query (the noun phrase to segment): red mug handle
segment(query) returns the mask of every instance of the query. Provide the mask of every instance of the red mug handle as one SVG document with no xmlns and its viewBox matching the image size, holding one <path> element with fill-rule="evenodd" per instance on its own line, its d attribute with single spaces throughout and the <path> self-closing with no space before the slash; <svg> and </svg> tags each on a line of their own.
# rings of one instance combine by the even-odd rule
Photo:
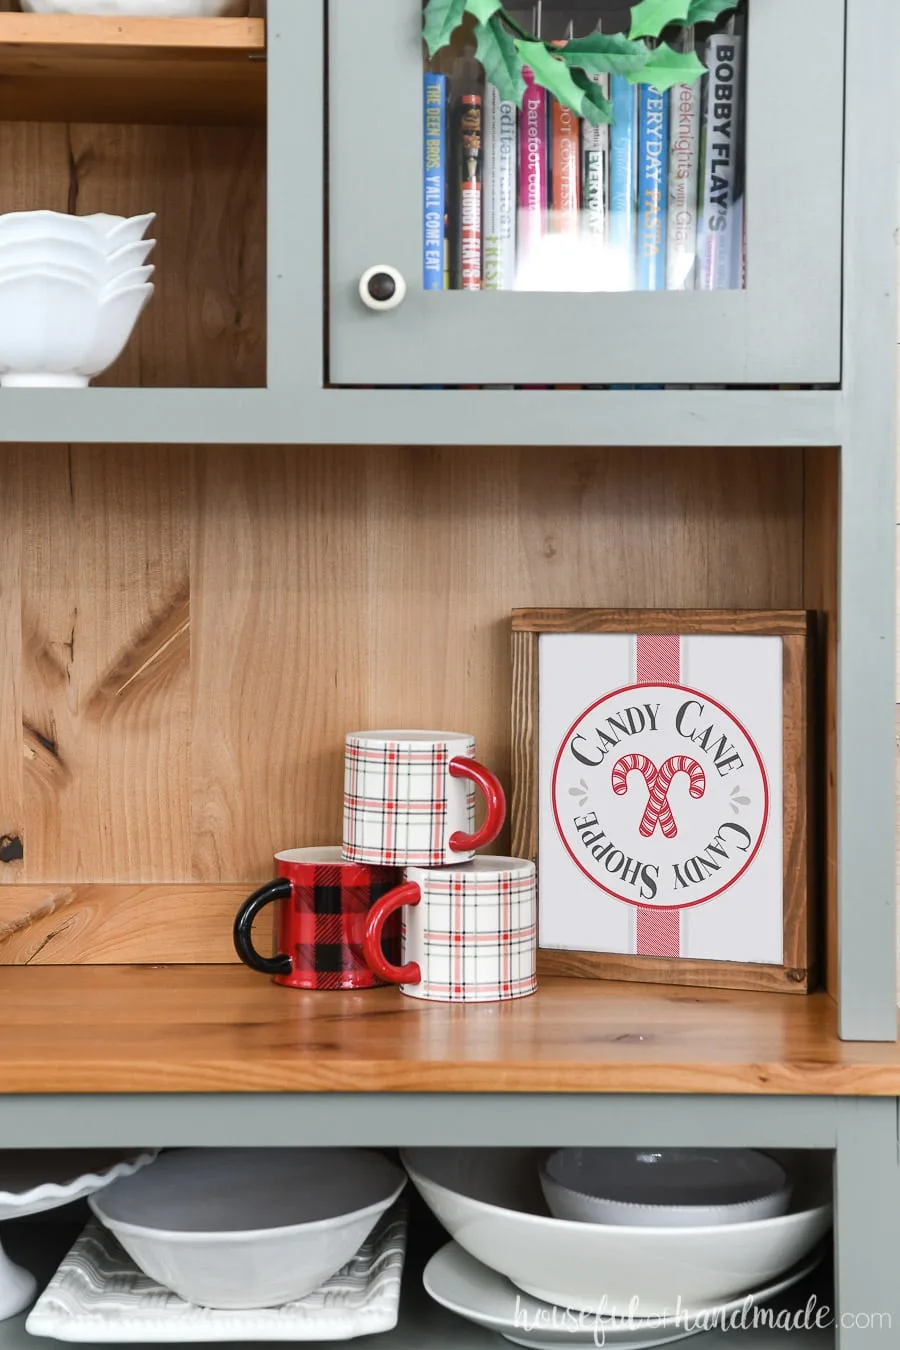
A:
<svg viewBox="0 0 900 1350">
<path fill-rule="evenodd" d="M 458 831 L 451 836 L 448 847 L 455 852 L 469 852 L 490 844 L 497 838 L 504 824 L 506 816 L 506 799 L 502 784 L 492 772 L 473 759 L 459 756 L 451 761 L 449 768 L 451 776 L 465 778 L 474 782 L 482 791 L 486 800 L 487 809 L 484 821 L 480 829 L 471 834 Z"/>
<path fill-rule="evenodd" d="M 421 889 L 416 882 L 405 882 L 384 895 L 372 906 L 367 915 L 363 944 L 364 960 L 372 972 L 386 982 L 393 984 L 417 984 L 421 982 L 421 969 L 417 962 L 412 962 L 402 967 L 393 965 L 386 959 L 383 949 L 383 930 L 385 922 L 397 910 L 405 905 L 417 905 L 421 898 Z"/>
</svg>

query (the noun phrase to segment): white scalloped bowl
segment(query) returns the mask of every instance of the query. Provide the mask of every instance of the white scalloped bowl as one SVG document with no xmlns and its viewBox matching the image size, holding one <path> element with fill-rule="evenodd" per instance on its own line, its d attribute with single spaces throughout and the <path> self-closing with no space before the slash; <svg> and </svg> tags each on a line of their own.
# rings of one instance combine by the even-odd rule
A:
<svg viewBox="0 0 900 1350">
<path fill-rule="evenodd" d="M 404 1171 L 380 1154 L 362 1149 L 326 1148 L 223 1148 L 179 1150 L 163 1154 L 150 1170 L 117 1183 L 89 1202 L 93 1211 L 144 1273 L 192 1304 L 219 1309 L 267 1308 L 300 1299 L 337 1272 L 354 1256 L 379 1219 L 407 1184 Z"/>
<path fill-rule="evenodd" d="M 248 0 L 21 0 L 23 10 L 43 14 L 65 14 L 168 18 L 193 17 L 237 17 L 246 16 L 249 6 Z"/>
<path fill-rule="evenodd" d="M 0 258 L 0 284 L 9 280 L 52 274 L 55 278 L 62 278 L 89 287 L 95 291 L 101 302 L 121 291 L 135 286 L 144 285 L 151 281 L 155 270 L 153 265 L 132 268 L 113 277 L 104 285 L 98 284 L 89 271 L 79 267 L 57 266 L 47 267 L 35 264 L 16 266 L 6 266 Z"/>
<path fill-rule="evenodd" d="M 126 286 L 103 297 L 94 285 L 50 269 L 34 269 L 0 281 L 0 387 L 82 387 L 116 360 L 125 346 L 142 311 L 155 290 L 151 283 Z"/>
<path fill-rule="evenodd" d="M 678 1306 L 722 1303 L 776 1279 L 812 1250 L 832 1226 L 828 1180 L 816 1161 L 807 1179 L 788 1166 L 795 1190 L 789 1212 L 779 1217 L 714 1227 L 628 1227 L 559 1220 L 549 1215 L 539 1182 L 541 1151 L 497 1148 L 469 1149 L 415 1148 L 401 1151 L 401 1157 L 418 1192 L 452 1237 L 471 1255 L 541 1301 L 593 1313 L 605 1298 L 608 1306 L 626 1309 L 636 1297 L 636 1317 L 658 1317 Z"/>
<path fill-rule="evenodd" d="M 78 216 L 47 210 L 30 211 L 0 214 L 0 246 L 10 243 L 46 238 L 72 242 L 96 249 L 101 256 L 108 256 L 125 246 L 140 241 L 155 218 L 155 212 L 133 217 L 123 217 L 100 213 L 87 216 Z"/>
<path fill-rule="evenodd" d="M 137 241 L 120 248 L 108 255 L 94 245 L 43 235 L 37 235 L 29 238 L 0 244 L 0 268 L 4 271 L 36 266 L 79 270 L 97 285 L 105 286 L 129 272 L 145 265 L 156 243 L 154 239 Z"/>
</svg>

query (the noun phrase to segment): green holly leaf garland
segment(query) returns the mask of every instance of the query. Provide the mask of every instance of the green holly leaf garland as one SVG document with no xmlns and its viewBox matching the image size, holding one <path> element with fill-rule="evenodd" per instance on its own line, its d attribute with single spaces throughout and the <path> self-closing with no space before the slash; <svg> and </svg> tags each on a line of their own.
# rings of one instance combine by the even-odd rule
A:
<svg viewBox="0 0 900 1350">
<path fill-rule="evenodd" d="M 559 49 L 561 58 L 571 67 L 576 67 L 590 74 L 600 74 L 607 73 L 623 75 L 638 71 L 647 63 L 649 51 L 645 43 L 632 41 L 621 35 L 608 35 L 595 32 L 585 37 L 572 39 Z"/>
<path fill-rule="evenodd" d="M 476 55 L 483 67 L 486 81 L 496 86 L 502 100 L 511 101 L 521 108 L 526 86 L 523 74 L 523 62 L 514 41 L 496 14 L 485 24 L 480 23 L 476 25 L 477 48 Z"/>
<path fill-rule="evenodd" d="M 448 44 L 463 19 L 466 8 L 466 0 L 427 0 L 424 16 L 423 34 L 430 57 L 434 57 L 437 52 Z"/>
<path fill-rule="evenodd" d="M 465 0 L 465 10 L 474 16 L 479 23 L 485 25 L 502 9 L 502 0 Z"/>
<path fill-rule="evenodd" d="M 584 95 L 574 80 L 571 71 L 560 57 L 551 53 L 542 41 L 515 40 L 515 45 L 522 60 L 533 71 L 536 82 L 551 93 L 562 104 L 581 116 L 584 110 Z"/>
<path fill-rule="evenodd" d="M 574 82 L 583 94 L 582 115 L 585 119 L 594 125 L 609 124 L 613 122 L 613 104 L 603 93 L 599 85 L 587 74 L 582 70 L 576 68 L 571 71 Z"/>
<path fill-rule="evenodd" d="M 629 82 L 637 84 L 649 84 L 663 92 L 676 85 L 691 85 L 708 72 L 694 50 L 688 53 L 674 51 L 668 44 L 664 43 L 649 53 L 647 64 L 639 71 L 628 76 Z"/>
<path fill-rule="evenodd" d="M 631 25 L 629 36 L 632 40 L 642 37 L 658 37 L 664 28 L 671 23 L 683 23 L 687 21 L 691 0 L 641 0 L 631 10 Z"/>
<path fill-rule="evenodd" d="M 705 23 L 715 23 L 723 13 L 734 10 L 737 6 L 737 0 L 691 0 L 686 22 L 690 25 Z"/>
</svg>

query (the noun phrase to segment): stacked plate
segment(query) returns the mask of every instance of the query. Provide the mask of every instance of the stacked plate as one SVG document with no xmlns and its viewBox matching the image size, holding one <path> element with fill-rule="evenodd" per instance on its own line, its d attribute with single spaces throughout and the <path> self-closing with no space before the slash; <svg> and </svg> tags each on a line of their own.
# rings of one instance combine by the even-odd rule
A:
<svg viewBox="0 0 900 1350">
<path fill-rule="evenodd" d="M 78 217 L 47 211 L 0 214 L 0 386 L 82 387 L 113 363 L 121 353 L 154 289 L 151 279 L 154 268 L 146 263 L 156 241 L 142 238 L 154 218 L 153 213 L 132 218 L 105 215 Z"/>
<path fill-rule="evenodd" d="M 425 1270 L 425 1287 L 435 1300 L 458 1314 L 535 1350 L 551 1346 L 605 1343 L 640 1350 L 667 1344 L 722 1323 L 736 1311 L 768 1301 L 803 1278 L 817 1263 L 832 1217 L 827 1174 L 810 1154 L 805 1168 L 748 1150 L 566 1149 L 550 1156 L 519 1149 L 412 1149 L 402 1158 L 415 1187 L 455 1241 L 438 1252 Z"/>
</svg>

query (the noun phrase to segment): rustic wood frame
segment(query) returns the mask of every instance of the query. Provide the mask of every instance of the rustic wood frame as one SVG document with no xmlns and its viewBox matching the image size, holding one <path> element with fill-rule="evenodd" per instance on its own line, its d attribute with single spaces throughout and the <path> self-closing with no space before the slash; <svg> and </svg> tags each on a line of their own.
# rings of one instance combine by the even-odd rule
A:
<svg viewBox="0 0 900 1350">
<path fill-rule="evenodd" d="M 804 611 L 591 609 L 514 609 L 512 616 L 512 787 L 510 810 L 513 855 L 538 860 L 538 779 L 539 639 L 544 634 L 636 633 L 641 634 L 743 634 L 783 638 L 784 962 L 783 966 L 690 959 L 539 949 L 539 974 L 741 989 L 805 993 L 814 988 L 818 969 L 816 907 L 816 846 L 819 805 L 809 787 L 817 736 L 810 682 L 814 664 L 810 658 L 815 616 Z"/>
</svg>

